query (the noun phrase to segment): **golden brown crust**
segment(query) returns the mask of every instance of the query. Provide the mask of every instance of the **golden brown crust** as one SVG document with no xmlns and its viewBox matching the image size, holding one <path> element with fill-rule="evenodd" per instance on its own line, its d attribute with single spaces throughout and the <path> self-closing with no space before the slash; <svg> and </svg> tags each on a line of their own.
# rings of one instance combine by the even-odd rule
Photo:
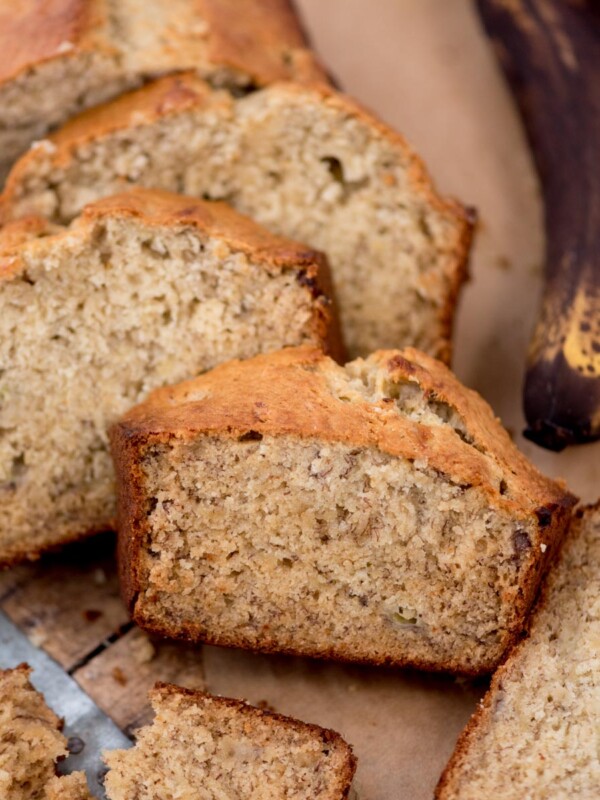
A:
<svg viewBox="0 0 600 800">
<path fill-rule="evenodd" d="M 54 163 L 59 164 L 67 159 L 72 150 L 92 140 L 109 133 L 128 128 L 141 126 L 171 115 L 180 113 L 192 108 L 232 107 L 234 100 L 225 90 L 213 90 L 208 83 L 200 78 L 194 73 L 189 72 L 179 75 L 169 76 L 156 80 L 139 89 L 125 94 L 112 101 L 84 112 L 71 120 L 47 139 L 57 147 Z M 35 153 L 35 149 L 27 154 L 17 163 L 17 167 Z"/>
<path fill-rule="evenodd" d="M 347 798 L 356 768 L 357 761 L 351 746 L 336 731 L 274 712 L 261 709 L 249 704 L 245 701 L 221 696 L 216 696 L 200 690 L 193 690 L 170 684 L 159 682 L 150 691 L 150 698 L 155 708 L 155 701 L 173 696 L 189 701 L 189 705 L 202 704 L 210 704 L 218 707 L 234 709 L 246 717 L 251 725 L 253 721 L 263 720 L 283 724 L 287 727 L 302 733 L 311 734 L 319 737 L 324 745 L 333 746 L 344 754 L 344 766 L 340 776 L 343 791 L 342 798 Z"/>
<path fill-rule="evenodd" d="M 473 233 L 474 213 L 456 201 L 438 196 L 422 161 L 410 147 L 402 136 L 377 119 L 353 100 L 323 84 L 301 85 L 281 82 L 273 89 L 297 96 L 309 92 L 317 95 L 323 103 L 347 116 L 357 119 L 400 151 L 407 166 L 408 180 L 429 206 L 439 212 L 449 222 L 445 245 L 444 274 L 429 273 L 427 280 L 445 283 L 442 295 L 446 300 L 438 311 L 439 337 L 435 350 L 437 356 L 446 362 L 450 360 L 452 324 L 458 295 L 467 274 L 468 257 Z M 56 149 L 50 157 L 53 166 L 62 167 L 67 165 L 74 151 L 92 140 L 117 131 L 150 124 L 159 119 L 200 108 L 213 109 L 228 118 L 234 114 L 234 100 L 227 92 L 214 90 L 192 72 L 176 76 L 168 76 L 107 104 L 83 113 L 68 123 L 48 139 Z M 39 154 L 33 148 L 19 160 L 10 174 L 1 201 L 3 219 L 11 219 L 11 205 L 18 200 L 25 175 L 33 169 Z"/>
<path fill-rule="evenodd" d="M 551 579 L 542 586 L 534 608 L 526 621 L 522 633 L 516 640 L 512 649 L 507 651 L 502 664 L 494 674 L 489 688 L 457 740 L 454 751 L 439 780 L 434 795 L 435 800 L 455 800 L 458 796 L 454 785 L 459 771 L 468 760 L 471 743 L 477 740 L 485 729 L 492 725 L 494 705 L 497 694 L 502 688 L 503 681 L 509 676 L 514 669 L 521 649 L 527 646 L 527 638 L 536 621 L 537 614 L 548 602 L 551 586 Z M 571 538 L 577 534 L 578 523 L 588 514 L 598 513 L 600 509 L 600 500 L 593 505 L 578 508 L 569 532 L 559 548 L 555 548 L 553 570 L 558 567 L 562 552 Z"/>
<path fill-rule="evenodd" d="M 118 427 L 138 435 L 185 438 L 215 432 L 235 437 L 253 430 L 263 434 L 311 437 L 358 446 L 374 447 L 390 455 L 410 459 L 427 458 L 430 467 L 457 483 L 481 487 L 495 506 L 508 509 L 518 517 L 529 515 L 534 507 L 555 503 L 570 506 L 576 501 L 561 485 L 541 475 L 519 452 L 493 415 L 492 411 L 478 394 L 463 387 L 443 364 L 410 347 L 402 351 L 380 351 L 372 356 L 378 363 L 387 364 L 392 381 L 416 381 L 428 393 L 456 408 L 466 421 L 477 447 L 462 441 L 449 426 L 424 426 L 387 410 L 385 402 L 344 403 L 331 393 L 321 370 L 329 369 L 326 357 L 313 347 L 297 347 L 259 356 L 246 361 L 231 361 L 194 380 L 154 391 L 146 401 L 126 414 Z M 506 480 L 508 491 L 500 491 L 496 474 L 485 452 L 498 453 L 503 466 L 511 464 Z M 189 403 L 185 398 L 192 388 L 207 392 L 207 399 Z"/>
<path fill-rule="evenodd" d="M 201 27 L 190 25 L 185 35 L 180 31 L 166 31 L 164 38 L 164 52 L 170 55 L 166 62 L 173 69 L 189 69 L 203 56 L 209 63 L 197 67 L 208 69 L 211 64 L 215 71 L 224 68 L 234 69 L 261 87 L 277 80 L 327 81 L 326 73 L 306 44 L 302 29 L 288 0 L 246 0 L 242 12 L 239 0 L 191 0 L 190 21 L 196 19 L 205 29 L 205 33 L 198 33 Z M 118 54 L 123 47 L 111 38 L 107 0 L 42 0 L 21 0 L 0 11 L 0 85 L 8 82 L 50 60 L 67 59 L 83 51 L 92 51 Z"/>
<path fill-rule="evenodd" d="M 378 402 L 343 402 L 329 389 L 324 372 L 334 368 L 324 355 L 311 347 L 286 349 L 243 362 L 232 361 L 195 380 L 153 392 L 145 403 L 131 410 L 110 432 L 119 493 L 119 566 L 123 597 L 138 623 L 157 634 L 227 646 L 252 647 L 252 643 L 235 636 L 201 630 L 195 625 L 179 624 L 164 628 L 156 619 L 147 619 L 135 602 L 144 585 L 140 553 L 149 534 L 139 454 L 150 444 L 213 434 L 234 439 L 251 434 L 299 437 L 372 448 L 413 461 L 420 460 L 455 483 L 477 487 L 486 494 L 489 505 L 511 515 L 514 519 L 537 529 L 539 541 L 523 558 L 518 599 L 514 605 L 513 624 L 505 640 L 508 648 L 519 638 L 523 618 L 530 607 L 542 575 L 559 544 L 576 500 L 563 486 L 542 476 L 517 450 L 481 396 L 463 387 L 444 365 L 415 350 L 381 351 L 372 357 L 396 383 L 417 382 L 428 399 L 448 406 L 464 418 L 470 444 L 447 425 L 423 425 L 394 412 L 385 398 Z M 425 669 L 465 671 L 464 664 L 417 662 L 408 660 L 394 666 L 410 665 Z M 358 660 L 354 652 L 339 653 L 302 651 L 303 655 Z M 481 663 L 471 674 L 484 673 L 496 665 Z M 185 401 L 191 390 L 204 396 L 203 400 Z M 265 639 L 261 651 L 282 650 Z"/>
<path fill-rule="evenodd" d="M 507 488 L 523 498 L 523 508 L 532 504 L 537 506 L 555 502 L 562 502 L 570 495 L 560 484 L 542 475 L 518 449 L 491 408 L 478 393 L 463 385 L 448 367 L 432 357 L 414 348 L 409 347 L 394 354 L 389 351 L 381 351 L 374 355 L 374 359 L 383 366 L 386 362 L 394 381 L 406 381 L 417 384 L 429 398 L 442 403 L 455 410 L 466 423 L 468 432 L 475 446 L 470 448 L 472 455 L 482 462 L 484 453 L 491 457 L 507 474 Z"/>
<path fill-rule="evenodd" d="M 208 84 L 193 73 L 185 73 L 180 75 L 165 77 L 152 82 L 138 90 L 126 93 L 114 100 L 83 112 L 72 119 L 46 139 L 53 146 L 52 163 L 58 167 L 67 165 L 73 152 L 83 145 L 102 136 L 124 129 L 147 125 L 159 119 L 178 114 L 194 108 L 219 108 L 226 113 L 232 113 L 234 100 L 227 91 L 213 91 Z M 12 219 L 11 203 L 19 197 L 22 177 L 39 158 L 38 148 L 33 147 L 16 162 L 7 179 L 3 193 L 0 197 L 0 224 Z"/>
<path fill-rule="evenodd" d="M 208 57 L 215 64 L 224 65 L 250 75 L 257 85 L 264 85 L 281 80 L 296 80 L 301 82 L 328 81 L 325 71 L 316 58 L 306 47 L 306 40 L 296 14 L 289 0 L 255 0 L 240 10 L 240 0 L 197 0 L 199 14 L 208 24 Z"/>
<path fill-rule="evenodd" d="M 72 237 L 74 233 L 85 236 L 96 220 L 111 217 L 140 219 L 147 226 L 195 228 L 209 236 L 221 239 L 231 248 L 244 253 L 257 264 L 278 271 L 289 269 L 295 270 L 298 282 L 310 295 L 313 312 L 313 329 L 315 336 L 324 343 L 324 349 L 338 361 L 343 360 L 344 351 L 328 262 L 324 254 L 289 239 L 272 234 L 249 218 L 235 211 L 225 203 L 200 200 L 164 191 L 134 187 L 131 191 L 104 198 L 86 207 L 78 219 L 67 229 L 55 226 L 40 217 L 29 217 L 9 222 L 0 231 L 0 281 L 13 279 L 25 269 L 22 246 L 28 243 L 33 249 L 47 247 L 45 240 L 49 235 Z"/>
<path fill-rule="evenodd" d="M 6 8 L 0 11 L 0 84 L 8 81 L 36 65 L 51 59 L 71 57 L 75 50 L 91 46 L 92 33 L 101 23 L 101 4 L 96 0 L 45 0 L 41 6 L 39 0 L 20 0 L 16 3 L 6 3 Z"/>
<path fill-rule="evenodd" d="M 211 236 L 225 240 L 231 247 L 278 269 L 295 266 L 316 266 L 324 255 L 302 244 L 271 233 L 250 218 L 239 213 L 223 202 L 202 200 L 161 190 L 133 187 L 130 191 L 104 198 L 87 206 L 81 215 L 79 225 L 107 217 L 127 217 L 139 219 L 149 226 L 184 226 L 197 229 Z M 0 230 L 0 249 L 3 234 Z"/>
</svg>

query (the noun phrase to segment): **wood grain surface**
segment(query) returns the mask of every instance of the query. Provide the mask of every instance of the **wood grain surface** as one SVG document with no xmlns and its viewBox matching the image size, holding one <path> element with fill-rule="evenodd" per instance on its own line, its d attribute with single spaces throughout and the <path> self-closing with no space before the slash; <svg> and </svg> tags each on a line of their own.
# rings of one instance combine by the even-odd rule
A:
<svg viewBox="0 0 600 800">
<path fill-rule="evenodd" d="M 0 607 L 28 636 L 33 643 L 41 647 L 71 674 L 93 700 L 129 735 L 151 717 L 146 692 L 157 681 L 173 682 L 190 688 L 204 688 L 202 648 L 189 648 L 184 645 L 151 639 L 133 625 L 120 598 L 114 556 L 114 535 L 109 533 L 67 547 L 62 553 L 47 556 L 37 562 L 0 573 Z"/>
</svg>

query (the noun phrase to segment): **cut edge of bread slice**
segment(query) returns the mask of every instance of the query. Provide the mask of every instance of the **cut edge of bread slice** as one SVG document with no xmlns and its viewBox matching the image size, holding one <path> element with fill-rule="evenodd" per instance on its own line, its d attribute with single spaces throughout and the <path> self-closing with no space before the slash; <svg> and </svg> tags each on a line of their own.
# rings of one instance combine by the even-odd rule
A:
<svg viewBox="0 0 600 800">
<path fill-rule="evenodd" d="M 273 235 L 224 205 L 143 188 L 91 204 L 67 229 L 37 217 L 13 221 L 0 231 L 0 290 L 5 368 L 0 380 L 3 399 L 0 438 L 0 483 L 3 487 L 0 561 L 5 565 L 39 557 L 41 553 L 111 527 L 115 501 L 102 498 L 111 468 L 105 427 L 157 385 L 173 382 L 173 374 L 188 378 L 234 355 L 273 349 L 289 343 L 312 342 L 341 359 L 343 355 L 325 256 L 303 245 Z"/>
<path fill-rule="evenodd" d="M 435 800 L 478 800 L 482 797 L 515 800 L 525 797 L 538 800 L 551 796 L 593 797 L 600 784 L 600 763 L 593 735 L 599 725 L 598 646 L 600 628 L 598 592 L 592 591 L 600 575 L 600 501 L 593 505 L 578 509 L 563 544 L 543 586 L 536 604 L 524 627 L 523 636 L 494 675 L 490 687 L 458 739 L 453 754 L 440 779 L 435 792 Z M 585 681 L 586 659 L 592 658 L 587 667 L 596 695 L 581 697 L 575 680 Z M 588 733 L 577 733 L 583 708 L 588 716 Z M 552 742 L 550 714 L 558 716 Z M 564 729 L 565 723 L 577 732 L 567 738 Z M 588 762 L 577 764 L 577 757 L 584 758 L 587 747 Z M 577 612 L 574 621 L 568 614 L 569 609 Z M 525 691 L 526 697 L 518 698 L 518 691 Z M 490 774 L 490 763 L 494 765 L 494 775 Z M 560 748 L 572 748 L 561 754 Z M 576 777 L 584 776 L 583 785 Z M 563 637 L 566 645 L 560 650 Z M 596 766 L 592 775 L 591 764 Z"/>
<path fill-rule="evenodd" d="M 142 780 L 152 779 L 155 788 L 147 798 L 160 798 L 177 774 L 187 784 L 202 782 L 207 791 L 218 789 L 223 772 L 229 786 L 244 781 L 256 791 L 261 782 L 270 788 L 263 794 L 252 797 L 272 797 L 278 780 L 287 781 L 285 796 L 298 800 L 342 800 L 348 796 L 356 766 L 356 759 L 350 746 L 337 732 L 250 705 L 245 702 L 158 682 L 149 694 L 156 719 L 137 733 L 137 743 L 132 749 L 106 752 L 103 757 L 109 769 L 105 782 L 108 797 L 113 800 L 131 796 Z M 168 775 L 161 775 L 154 755 L 159 749 L 163 766 L 172 767 Z M 219 767 L 214 775 L 211 770 L 211 760 Z M 194 763 L 199 750 L 203 761 Z M 181 758 L 185 758 L 186 770 L 181 769 Z M 164 744 L 173 743 L 171 752 Z M 295 770 L 299 775 L 289 778 Z"/>
<path fill-rule="evenodd" d="M 169 227 L 194 229 L 206 236 L 221 240 L 234 251 L 238 251 L 274 273 L 296 270 L 299 285 L 305 287 L 315 302 L 313 319 L 311 325 L 315 338 L 323 342 L 323 350 L 337 361 L 343 362 L 345 355 L 329 265 L 326 255 L 303 244 L 271 233 L 248 217 L 234 210 L 224 202 L 203 200 L 166 191 L 134 186 L 127 191 L 100 199 L 86 206 L 78 217 L 66 226 L 51 224 L 45 217 L 30 216 L 10 221 L 0 229 L 0 283 L 17 278 L 27 269 L 22 249 L 26 245 L 35 247 L 35 241 L 62 236 L 66 244 L 81 230 L 89 229 L 97 222 L 114 218 L 135 220 L 151 228 Z"/>
<path fill-rule="evenodd" d="M 541 578 L 566 529 L 576 498 L 560 483 L 546 478 L 519 452 L 480 395 L 463 387 L 444 365 L 415 350 L 383 351 L 340 367 L 314 349 L 301 347 L 225 364 L 196 380 L 153 392 L 146 402 L 128 412 L 111 430 L 119 499 L 119 567 L 123 596 L 138 625 L 165 636 L 258 650 L 476 674 L 492 671 L 519 634 Z M 244 503 L 253 493 L 254 470 L 266 463 L 271 475 L 285 475 L 290 498 L 305 491 L 326 493 L 299 498 L 299 508 L 281 512 L 297 526 L 304 504 L 322 516 L 325 546 L 316 563 L 327 558 L 338 534 L 344 542 L 344 556 L 360 576 L 369 557 L 352 538 L 352 529 L 379 529 L 383 523 L 369 508 L 390 507 L 383 495 L 370 498 L 361 523 L 360 508 L 346 517 L 347 541 L 328 518 L 331 507 L 355 506 L 361 495 L 360 480 L 345 501 L 344 489 L 363 454 L 377 453 L 386 471 L 408 469 L 417 486 L 436 480 L 444 490 L 443 502 L 455 515 L 454 525 L 478 525 L 460 535 L 441 529 L 443 519 L 430 521 L 435 541 L 445 546 L 435 573 L 445 588 L 432 598 L 409 585 L 420 572 L 395 562 L 389 550 L 384 563 L 404 585 L 408 614 L 399 600 L 399 622 L 406 623 L 401 634 L 385 627 L 397 615 L 387 607 L 376 559 L 368 568 L 373 599 L 363 582 L 348 595 L 335 595 L 343 619 L 381 629 L 377 649 L 358 644 L 374 638 L 365 629 L 351 647 L 336 634 L 335 645 L 327 634 L 324 620 L 312 624 L 310 637 L 294 615 L 297 637 L 281 611 L 276 633 L 239 626 L 228 617 L 236 612 L 237 578 L 222 577 L 222 594 L 231 596 L 230 606 L 212 610 L 210 620 L 194 621 L 184 606 L 186 591 L 178 596 L 172 556 L 152 539 L 176 530 L 190 588 L 199 557 L 185 555 L 185 531 L 176 527 L 186 501 L 161 484 L 161 457 L 169 475 L 176 474 L 183 457 L 190 476 L 180 475 L 178 486 L 196 485 L 194 515 L 206 514 L 198 486 L 206 486 L 212 503 L 218 494 L 215 478 L 194 473 L 205 460 L 209 471 L 219 452 L 222 471 L 244 464 Z M 452 580 L 484 594 L 492 581 L 480 627 L 487 637 L 468 654 L 466 620 L 460 647 L 447 641 L 443 619 L 460 619 L 460 592 L 453 611 Z M 291 578 L 296 551 L 279 542 L 284 556 L 274 574 Z M 277 441 L 294 448 L 284 467 L 267 460 Z M 253 571 L 268 563 L 270 546 L 254 541 Z M 231 534 L 242 550 L 244 532 L 256 511 L 249 508 L 239 516 L 244 529 Z M 270 499 L 269 519 L 274 518 L 273 491 L 259 479 L 255 492 Z M 314 483 L 321 473 L 336 476 L 335 494 L 329 497 L 328 483 Z M 205 520 L 197 548 L 211 548 L 210 527 Z M 310 450 L 331 450 L 320 466 L 310 463 Z M 311 522 L 291 540 L 313 542 Z M 319 607 L 303 594 L 301 578 L 294 590 L 316 614 Z M 395 522 L 399 537 L 412 518 L 408 512 Z M 391 495 L 396 514 L 412 498 Z M 239 576 L 242 562 L 226 561 L 226 568 Z M 497 578 L 476 576 L 496 565 Z M 423 525 L 409 542 L 431 533 Z M 307 567 L 312 556 L 303 552 L 299 565 Z M 435 642 L 436 658 L 427 647 L 427 635 Z M 455 505 L 464 502 L 464 520 Z M 387 480 L 382 472 L 368 481 Z M 480 530 L 478 518 L 491 520 Z M 227 471 L 228 486 L 238 485 Z M 321 588 L 322 608 L 328 590 Z M 430 570 L 439 558 L 430 556 Z"/>
<path fill-rule="evenodd" d="M 360 356 L 378 347 L 416 345 L 447 362 L 450 358 L 453 316 L 460 288 L 467 276 L 467 266 L 475 219 L 473 211 L 437 193 L 423 163 L 404 138 L 346 96 L 322 84 L 277 83 L 236 100 L 226 92 L 214 90 L 194 74 L 188 73 L 161 79 L 77 117 L 21 158 L 12 170 L 0 201 L 3 220 L 34 213 L 65 222 L 81 209 L 81 198 L 114 193 L 134 183 L 226 200 L 273 231 L 299 239 L 328 253 L 350 351 Z M 164 143 L 163 130 L 188 124 L 186 115 L 199 115 L 193 126 L 204 130 L 202 142 L 190 134 L 179 146 L 192 148 L 180 165 L 172 156 L 162 165 Z M 104 165 L 104 151 L 126 134 L 132 148 L 131 164 L 123 160 L 116 173 L 112 159 Z M 310 154 L 306 169 L 299 173 L 295 164 L 300 156 L 285 155 L 290 146 Z M 261 126 L 274 131 L 272 143 L 254 132 Z M 263 154 L 264 148 L 284 148 L 277 158 Z M 86 169 L 100 170 L 95 178 L 81 178 Z M 146 156 L 142 150 L 153 137 L 159 137 Z M 297 190 L 300 200 L 289 200 Z M 279 201 L 288 203 L 277 212 Z M 270 167 L 263 171 L 261 159 Z M 301 123 L 309 126 L 303 135 Z"/>
</svg>

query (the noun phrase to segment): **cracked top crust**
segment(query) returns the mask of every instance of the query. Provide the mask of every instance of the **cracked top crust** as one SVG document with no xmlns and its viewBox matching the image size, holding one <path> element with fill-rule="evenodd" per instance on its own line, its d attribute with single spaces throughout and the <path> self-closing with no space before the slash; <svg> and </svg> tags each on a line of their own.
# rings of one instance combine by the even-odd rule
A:
<svg viewBox="0 0 600 800">
<path fill-rule="evenodd" d="M 414 349 L 377 352 L 365 360 L 359 359 L 341 368 L 314 348 L 300 346 L 246 360 L 229 362 L 196 379 L 152 392 L 147 401 L 128 412 L 116 427 L 119 437 L 130 440 L 148 439 L 160 441 L 173 437 L 184 439 L 211 433 L 237 438 L 249 435 L 289 435 L 376 448 L 391 455 L 420 461 L 459 484 L 477 486 L 487 493 L 490 503 L 523 519 L 535 515 L 541 529 L 549 527 L 555 511 L 559 517 L 577 502 L 561 483 L 545 478 L 517 449 L 486 402 L 475 392 L 462 386 L 456 377 L 440 362 Z"/>
<path fill-rule="evenodd" d="M 43 217 L 31 216 L 9 222 L 0 231 L 0 278 L 7 278 L 6 267 L 8 263 L 19 264 L 19 249 L 21 245 L 34 239 L 41 239 L 53 234 L 72 232 L 73 228 L 85 227 L 96 220 L 116 216 L 142 220 L 145 224 L 155 226 L 183 226 L 195 228 L 217 238 L 225 239 L 235 249 L 259 258 L 264 263 L 281 268 L 298 264 L 326 269 L 326 258 L 323 254 L 300 243 L 272 234 L 249 218 L 237 212 L 225 203 L 217 201 L 205 201 L 159 190 L 134 187 L 129 191 L 107 197 L 88 205 L 77 219 L 68 228 L 53 224 Z"/>
<path fill-rule="evenodd" d="M 200 200 L 164 191 L 134 187 L 131 191 L 105 198 L 87 206 L 79 217 L 68 227 L 56 225 L 43 218 L 34 216 L 12 221 L 0 230 L 0 282 L 14 278 L 26 268 L 22 247 L 45 249 L 48 236 L 59 237 L 85 236 L 97 221 L 111 217 L 138 219 L 143 225 L 171 228 L 195 228 L 208 236 L 223 240 L 231 249 L 242 252 L 258 264 L 277 272 L 292 269 L 297 270 L 297 279 L 316 299 L 322 296 L 324 303 L 320 315 L 315 320 L 316 333 L 326 344 L 327 349 L 338 361 L 343 358 L 344 352 L 333 295 L 333 290 L 328 263 L 325 255 L 300 243 L 272 234 L 249 218 L 235 211 L 225 203 Z"/>
<path fill-rule="evenodd" d="M 183 8 L 186 18 L 182 21 L 179 7 L 170 9 L 169 0 L 160 0 L 161 13 L 179 17 L 166 25 L 155 60 L 155 72 L 197 67 L 204 72 L 223 67 L 243 74 L 258 85 L 265 85 L 276 80 L 327 80 L 325 73 L 315 57 L 307 48 L 304 34 L 289 0 L 190 0 Z M 47 61 L 71 58 L 78 53 L 89 51 L 125 58 L 131 55 L 115 34 L 115 19 L 122 10 L 113 0 L 43 0 L 22 0 L 16 3 L 0 2 L 0 47 L 3 57 L 0 66 L 0 85 L 21 76 Z M 149 23 L 143 17 L 135 21 L 138 29 L 148 27 Z"/>
</svg>

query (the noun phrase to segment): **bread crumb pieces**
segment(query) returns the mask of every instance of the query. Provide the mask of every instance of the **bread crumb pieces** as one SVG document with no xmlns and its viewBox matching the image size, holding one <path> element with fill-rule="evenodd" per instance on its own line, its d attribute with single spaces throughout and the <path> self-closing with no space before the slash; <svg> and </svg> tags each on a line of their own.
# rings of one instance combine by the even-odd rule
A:
<svg viewBox="0 0 600 800">
<path fill-rule="evenodd" d="M 140 632 L 139 636 L 131 641 L 130 646 L 131 654 L 134 660 L 139 664 L 143 664 L 151 662 L 154 658 L 156 654 L 156 649 L 147 636 L 146 636 Z"/>
</svg>

